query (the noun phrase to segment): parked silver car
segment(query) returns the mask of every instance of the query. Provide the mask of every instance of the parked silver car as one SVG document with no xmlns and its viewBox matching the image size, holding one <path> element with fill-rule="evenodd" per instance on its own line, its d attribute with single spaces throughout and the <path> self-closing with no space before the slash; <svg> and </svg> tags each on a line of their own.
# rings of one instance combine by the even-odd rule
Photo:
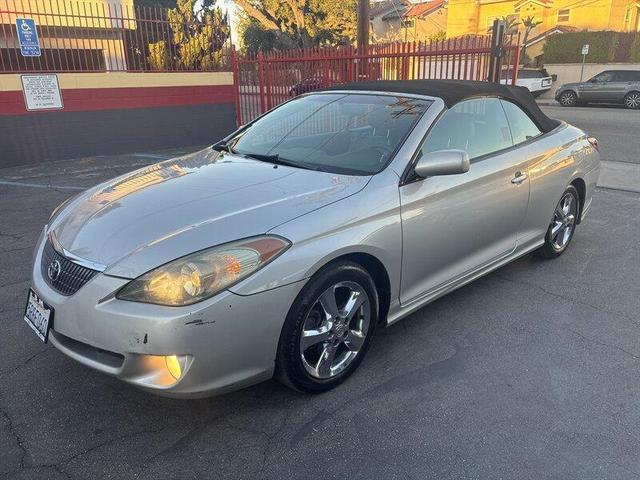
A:
<svg viewBox="0 0 640 480">
<path fill-rule="evenodd" d="M 600 167 L 596 141 L 575 127 L 545 117 L 525 88 L 477 82 L 415 81 L 354 84 L 302 95 L 272 110 L 210 148 L 124 175 L 80 194 L 55 209 L 37 244 L 25 319 L 38 336 L 77 361 L 142 388 L 169 396 L 192 397 L 230 391 L 274 376 L 295 389 L 310 392 L 324 391 L 344 381 L 363 359 L 377 328 L 397 321 L 439 297 L 531 251 L 550 259 L 563 254 L 590 206 Z"/>
<path fill-rule="evenodd" d="M 623 104 L 626 108 L 635 109 L 640 109 L 640 70 L 609 70 L 602 72 L 585 82 L 569 83 L 561 85 L 555 93 L 555 99 L 563 106 L 572 106 L 590 103 L 612 103 Z"/>
</svg>

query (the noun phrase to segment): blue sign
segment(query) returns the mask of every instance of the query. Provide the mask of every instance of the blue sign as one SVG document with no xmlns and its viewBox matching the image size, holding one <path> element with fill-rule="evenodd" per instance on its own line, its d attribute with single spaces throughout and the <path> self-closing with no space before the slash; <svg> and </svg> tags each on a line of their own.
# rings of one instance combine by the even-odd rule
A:
<svg viewBox="0 0 640 480">
<path fill-rule="evenodd" d="M 17 32 L 22 56 L 29 57 L 37 57 L 41 56 L 41 49 L 35 22 L 35 19 L 25 18 L 16 18 L 16 24 Z"/>
</svg>

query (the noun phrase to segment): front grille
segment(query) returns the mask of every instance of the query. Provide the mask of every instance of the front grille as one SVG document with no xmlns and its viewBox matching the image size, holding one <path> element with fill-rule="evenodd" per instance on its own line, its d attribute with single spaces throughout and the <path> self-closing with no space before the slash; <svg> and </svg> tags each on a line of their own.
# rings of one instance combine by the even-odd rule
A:
<svg viewBox="0 0 640 480">
<path fill-rule="evenodd" d="M 99 272 L 77 264 L 68 259 L 54 249 L 50 241 L 47 240 L 42 256 L 41 267 L 42 275 L 50 286 L 63 295 L 69 296 L 74 294 L 92 278 Z M 60 266 L 58 274 L 53 280 L 49 274 L 50 266 L 57 261 Z"/>
</svg>

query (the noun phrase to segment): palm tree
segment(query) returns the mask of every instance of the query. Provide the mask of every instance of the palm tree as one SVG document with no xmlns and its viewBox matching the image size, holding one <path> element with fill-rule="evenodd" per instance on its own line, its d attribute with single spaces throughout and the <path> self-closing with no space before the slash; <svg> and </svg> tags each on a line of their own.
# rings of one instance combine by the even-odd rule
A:
<svg viewBox="0 0 640 480">
<path fill-rule="evenodd" d="M 528 16 L 522 20 L 522 25 L 525 27 L 523 40 L 520 58 L 520 62 L 524 63 L 526 56 L 526 51 L 528 38 L 532 30 L 542 23 L 542 21 L 536 21 L 533 16 Z"/>
<path fill-rule="evenodd" d="M 520 23 L 516 16 L 510 15 L 504 16 L 498 18 L 503 21 L 505 25 L 505 34 L 517 33 L 517 28 Z M 490 26 L 487 31 L 490 33 L 493 29 L 493 26 Z"/>
</svg>

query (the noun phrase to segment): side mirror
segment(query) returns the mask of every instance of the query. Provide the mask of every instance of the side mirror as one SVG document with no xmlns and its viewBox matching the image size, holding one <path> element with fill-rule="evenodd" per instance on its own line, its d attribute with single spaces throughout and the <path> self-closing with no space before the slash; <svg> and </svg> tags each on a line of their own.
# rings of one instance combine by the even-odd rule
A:
<svg viewBox="0 0 640 480">
<path fill-rule="evenodd" d="M 462 174 L 468 171 L 470 167 L 470 162 L 468 153 L 462 150 L 452 150 L 441 150 L 424 154 L 418 161 L 414 169 L 415 173 L 422 178 L 433 176 Z"/>
<path fill-rule="evenodd" d="M 551 75 L 552 81 L 552 82 L 556 82 L 558 77 L 558 75 L 557 74 L 553 74 Z"/>
</svg>

